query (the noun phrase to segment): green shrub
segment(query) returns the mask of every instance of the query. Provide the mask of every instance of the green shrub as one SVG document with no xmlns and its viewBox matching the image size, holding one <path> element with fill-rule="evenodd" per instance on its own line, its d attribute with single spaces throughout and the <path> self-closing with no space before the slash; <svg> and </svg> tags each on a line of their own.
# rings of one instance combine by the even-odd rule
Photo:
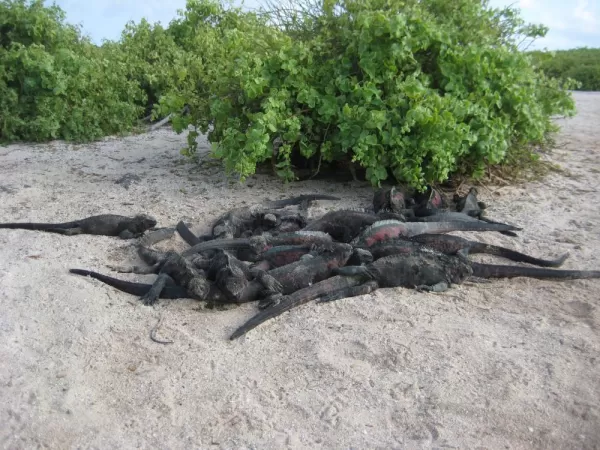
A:
<svg viewBox="0 0 600 450">
<path fill-rule="evenodd" d="M 170 27 L 176 29 L 186 50 L 201 56 L 203 70 L 195 90 L 175 90 L 161 100 L 165 111 L 186 101 L 195 103 L 190 120 L 180 120 L 178 130 L 191 123 L 207 134 L 217 157 L 223 158 L 226 168 L 244 177 L 253 173 L 258 163 L 274 159 L 279 175 L 288 181 L 295 177 L 293 162 L 311 159 L 330 161 L 353 160 L 366 170 L 366 177 L 375 185 L 392 175 L 397 180 L 421 189 L 427 183 L 444 181 L 455 172 L 480 175 L 486 166 L 502 162 L 510 149 L 541 141 L 552 128 L 550 115 L 574 113 L 574 102 L 559 82 L 536 71 L 527 56 L 517 50 L 515 38 L 543 36 L 545 28 L 523 24 L 513 9 L 489 10 L 479 0 L 404 0 L 328 0 L 321 4 L 306 4 L 302 10 L 278 9 L 256 14 L 234 9 L 226 10 L 213 1 L 189 1 L 184 17 Z M 195 131 L 190 134 L 190 153 L 194 150 Z M 278 20 L 277 27 L 267 22 L 269 18 Z"/>
<path fill-rule="evenodd" d="M 186 67 L 184 50 L 176 43 L 173 34 L 159 24 L 151 24 L 143 18 L 138 25 L 130 21 L 126 26 L 118 42 L 105 42 L 102 47 L 107 57 L 114 64 L 118 64 L 124 68 L 127 80 L 135 82 L 145 93 L 145 102 L 138 105 L 144 107 L 146 115 L 150 113 L 154 105 L 157 105 L 160 97 L 174 88 L 181 88 L 188 78 L 188 72 Z"/>
<path fill-rule="evenodd" d="M 549 52 L 543 51 L 535 51 L 530 53 L 536 65 L 549 76 L 566 79 L 570 78 L 582 84 L 577 89 L 585 91 L 600 91 L 600 48 L 579 48 L 575 49 Z"/>
<path fill-rule="evenodd" d="M 127 79 L 124 65 L 112 63 L 98 48 L 82 37 L 78 28 L 64 23 L 64 12 L 57 6 L 45 7 L 42 0 L 0 0 L 0 141 L 26 140 L 31 141 L 43 141 L 51 139 L 88 140 L 131 129 L 140 113 L 139 103 L 144 95 L 135 82 Z"/>
</svg>

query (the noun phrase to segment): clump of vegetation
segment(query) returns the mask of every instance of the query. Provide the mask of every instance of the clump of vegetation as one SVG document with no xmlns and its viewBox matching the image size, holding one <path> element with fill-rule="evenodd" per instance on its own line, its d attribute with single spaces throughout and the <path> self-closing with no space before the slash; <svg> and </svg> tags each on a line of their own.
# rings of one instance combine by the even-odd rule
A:
<svg viewBox="0 0 600 450">
<path fill-rule="evenodd" d="M 566 79 L 570 78 L 580 83 L 577 89 L 584 91 L 600 91 L 600 48 L 577 48 L 577 49 L 554 51 L 534 51 L 530 53 L 535 64 L 545 73 L 550 77 Z"/>
<path fill-rule="evenodd" d="M 77 28 L 64 23 L 64 14 L 57 6 L 45 7 L 42 0 L 0 0 L 0 140 L 43 140 L 53 139 L 86 140 L 133 129 L 138 119 L 152 111 L 155 118 L 172 114 L 172 124 L 178 132 L 189 131 L 187 155 L 194 155 L 198 133 L 207 133 L 215 156 L 242 179 L 254 173 L 258 165 L 269 161 L 283 180 L 294 180 L 302 170 L 314 174 L 330 163 L 353 163 L 374 186 L 389 178 L 418 188 L 448 179 L 451 175 L 481 176 L 487 167 L 524 159 L 515 157 L 543 139 L 554 129 L 550 116 L 574 114 L 574 102 L 567 91 L 573 84 L 536 69 L 528 55 L 519 51 L 518 42 L 543 36 L 548 29 L 523 23 L 514 8 L 492 9 L 480 0 L 351 0 L 308 0 L 272 5 L 252 12 L 226 7 L 219 0 L 188 0 L 185 10 L 166 27 L 144 21 L 128 24 L 119 41 L 95 46 Z"/>
<path fill-rule="evenodd" d="M 112 63 L 99 48 L 82 36 L 78 28 L 65 23 L 65 13 L 56 6 L 45 7 L 42 0 L 1 0 L 0 5 L 0 140 L 5 141 L 25 140 L 30 141 L 44 141 L 52 139 L 89 140 L 131 129 L 139 112 L 138 102 L 142 102 L 143 94 L 135 80 L 127 80 L 125 68 Z"/>
<path fill-rule="evenodd" d="M 199 31 L 204 43 L 207 36 L 219 37 L 218 48 L 210 51 L 212 72 L 203 74 L 202 89 L 175 93 L 166 98 L 197 99 L 197 107 L 188 121 L 210 137 L 216 156 L 223 159 L 227 168 L 243 177 L 252 174 L 260 162 L 274 160 L 279 176 L 287 180 L 295 179 L 295 171 L 310 162 L 352 161 L 366 170 L 366 178 L 375 185 L 392 176 L 398 181 L 421 189 L 427 183 L 442 182 L 455 173 L 480 176 L 487 166 L 502 163 L 513 148 L 523 152 L 525 145 L 540 142 L 553 127 L 549 116 L 574 113 L 574 103 L 565 89 L 571 86 L 536 71 L 528 56 L 517 50 L 517 39 L 542 37 L 547 29 L 524 24 L 512 9 L 488 9 L 478 0 L 460 0 L 449 5 L 445 0 L 333 0 L 276 7 L 258 14 L 220 9 L 216 2 L 188 2 L 187 16 L 178 26 Z"/>
</svg>

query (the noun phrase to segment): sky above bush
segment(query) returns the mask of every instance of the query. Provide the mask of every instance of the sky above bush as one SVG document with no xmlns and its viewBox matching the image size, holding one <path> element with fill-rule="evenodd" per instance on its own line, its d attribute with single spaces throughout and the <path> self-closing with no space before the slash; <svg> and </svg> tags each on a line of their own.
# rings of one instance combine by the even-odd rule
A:
<svg viewBox="0 0 600 450">
<path fill-rule="evenodd" d="M 521 9 L 523 18 L 528 22 L 541 23 L 551 28 L 546 37 L 535 42 L 529 49 L 548 49 L 552 50 L 582 47 L 600 47 L 600 0 L 490 0 L 490 6 L 501 7 L 513 4 Z M 166 26 L 177 14 L 177 10 L 185 8 L 185 0 L 172 0 L 167 2 L 163 0 L 56 0 L 57 4 L 66 12 L 68 22 L 82 25 L 84 33 L 88 35 L 98 44 L 104 39 L 118 39 L 126 23 L 130 20 L 138 22 L 144 17 L 151 22 L 160 22 Z M 246 0 L 243 5 L 247 8 L 256 8 L 262 0 Z M 47 0 L 47 4 L 53 3 Z M 239 0 L 235 3 L 240 4 Z"/>
</svg>

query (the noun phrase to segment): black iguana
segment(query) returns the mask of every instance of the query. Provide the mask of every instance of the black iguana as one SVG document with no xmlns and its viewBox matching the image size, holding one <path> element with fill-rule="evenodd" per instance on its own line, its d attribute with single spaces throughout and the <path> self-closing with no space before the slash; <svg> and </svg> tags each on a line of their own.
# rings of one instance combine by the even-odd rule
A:
<svg viewBox="0 0 600 450">
<path fill-rule="evenodd" d="M 153 217 L 143 214 L 131 217 L 109 214 L 103 214 L 89 217 L 69 222 L 59 223 L 31 223 L 27 222 L 17 223 L 0 223 L 0 228 L 11 229 L 21 229 L 41 231 L 56 233 L 70 236 L 82 234 L 114 236 L 118 236 L 123 239 L 130 239 L 140 237 L 146 231 L 155 227 L 158 222 Z"/>
<path fill-rule="evenodd" d="M 275 201 L 244 207 L 236 208 L 228 212 L 219 218 L 214 224 L 212 228 L 212 236 L 217 239 L 241 237 L 248 230 L 252 231 L 260 227 L 272 228 L 278 225 L 279 221 L 278 217 L 280 214 L 277 210 L 281 209 L 287 206 L 306 204 L 311 201 L 318 200 L 341 200 L 337 197 L 317 194 L 303 195 L 297 197 Z"/>
</svg>

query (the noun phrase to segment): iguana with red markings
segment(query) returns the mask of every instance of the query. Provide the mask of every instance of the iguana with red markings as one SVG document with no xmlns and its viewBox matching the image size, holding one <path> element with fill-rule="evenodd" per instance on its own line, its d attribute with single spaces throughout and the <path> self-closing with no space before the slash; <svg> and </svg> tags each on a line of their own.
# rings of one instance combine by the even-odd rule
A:
<svg viewBox="0 0 600 450">
<path fill-rule="evenodd" d="M 329 234 L 335 241 L 348 243 L 363 231 L 367 227 L 379 221 L 386 219 L 394 219 L 403 221 L 404 217 L 400 214 L 380 211 L 376 214 L 362 210 L 355 210 L 347 209 L 345 210 L 334 210 L 311 222 L 302 230 L 307 231 L 317 231 Z"/>
<path fill-rule="evenodd" d="M 421 234 L 432 233 L 445 233 L 455 231 L 490 231 L 519 230 L 521 229 L 510 225 L 498 224 L 490 224 L 483 222 L 458 221 L 436 222 L 403 222 L 392 220 L 383 220 L 375 223 L 366 229 L 357 237 L 352 241 L 352 245 L 359 247 L 369 247 L 377 242 L 400 237 L 410 237 Z"/>
</svg>

